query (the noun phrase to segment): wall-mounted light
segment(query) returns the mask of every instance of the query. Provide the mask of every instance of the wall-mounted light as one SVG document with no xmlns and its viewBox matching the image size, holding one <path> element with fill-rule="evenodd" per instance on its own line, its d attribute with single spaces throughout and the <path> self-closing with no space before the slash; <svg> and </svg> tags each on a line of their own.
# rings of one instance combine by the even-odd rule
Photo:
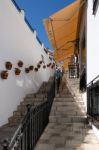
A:
<svg viewBox="0 0 99 150">
<path fill-rule="evenodd" d="M 3 70 L 1 73 L 1 78 L 3 79 L 7 79 L 8 77 L 8 71 L 7 70 Z"/>
</svg>

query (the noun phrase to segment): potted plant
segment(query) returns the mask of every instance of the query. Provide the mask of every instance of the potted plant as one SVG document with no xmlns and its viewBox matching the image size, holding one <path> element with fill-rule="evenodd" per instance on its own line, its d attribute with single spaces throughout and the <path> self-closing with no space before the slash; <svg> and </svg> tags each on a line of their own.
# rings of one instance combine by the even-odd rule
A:
<svg viewBox="0 0 99 150">
<path fill-rule="evenodd" d="M 1 78 L 3 79 L 7 79 L 8 77 L 8 71 L 7 70 L 3 70 L 1 73 Z"/>
<path fill-rule="evenodd" d="M 35 68 L 35 72 L 39 71 L 38 70 L 38 68 Z"/>
<path fill-rule="evenodd" d="M 39 69 L 41 65 L 39 64 L 37 65 L 38 69 Z"/>
<path fill-rule="evenodd" d="M 12 68 L 12 63 L 9 61 L 8 60 L 5 64 L 5 66 L 7 70 L 11 70 Z"/>
<path fill-rule="evenodd" d="M 42 61 L 39 61 L 39 64 L 42 64 Z"/>
<path fill-rule="evenodd" d="M 29 66 L 29 70 L 32 71 L 34 67 L 35 66 L 30 65 L 32 66 Z"/>
<path fill-rule="evenodd" d="M 20 75 L 21 71 L 19 68 L 15 68 L 15 75 Z"/>
<path fill-rule="evenodd" d="M 23 67 L 23 62 L 20 60 L 18 63 L 18 67 Z"/>
<path fill-rule="evenodd" d="M 25 68 L 25 72 L 28 73 L 30 72 L 30 69 L 29 68 Z"/>
<path fill-rule="evenodd" d="M 43 65 L 44 70 L 46 67 L 46 65 Z"/>
</svg>

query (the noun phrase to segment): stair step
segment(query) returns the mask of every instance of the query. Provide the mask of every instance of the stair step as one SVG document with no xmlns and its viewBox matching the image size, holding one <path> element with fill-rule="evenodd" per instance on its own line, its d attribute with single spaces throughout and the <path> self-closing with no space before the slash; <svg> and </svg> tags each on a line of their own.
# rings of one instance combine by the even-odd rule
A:
<svg viewBox="0 0 99 150">
<path fill-rule="evenodd" d="M 74 116 L 78 117 L 81 116 L 81 117 L 86 116 L 86 113 L 84 112 L 79 112 L 81 113 L 74 111 L 76 112 L 62 112 L 56 111 L 58 112 L 52 111 L 50 114 L 50 116 L 59 116 L 61 113 L 61 116 L 69 117 Z"/>
<path fill-rule="evenodd" d="M 40 102 L 43 101 L 47 100 L 48 99 L 44 97 L 42 98 L 43 97 L 40 97 L 36 98 L 25 98 L 24 101 L 27 102 L 31 102 L 29 103 L 37 101 L 39 102 L 40 100 Z"/>
<path fill-rule="evenodd" d="M 70 94 L 58 94 L 57 93 L 56 98 L 72 98 L 74 97 Z"/>
<path fill-rule="evenodd" d="M 49 122 L 52 123 L 79 123 L 84 122 L 82 123 L 87 123 L 86 115 L 85 117 L 83 117 L 79 116 L 81 117 L 71 116 L 67 118 L 67 117 L 54 116 L 50 116 L 49 118 Z"/>
<path fill-rule="evenodd" d="M 13 114 L 13 116 L 17 116 L 18 118 L 18 116 L 20 117 L 23 116 L 21 117 L 25 116 L 26 113 L 25 112 L 23 113 L 19 111 L 14 111 Z"/>
<path fill-rule="evenodd" d="M 46 93 L 42 94 L 38 93 L 36 94 L 36 98 L 46 98 L 47 96 L 47 94 Z"/>
<path fill-rule="evenodd" d="M 36 97 L 36 93 L 31 93 L 33 94 L 28 94 L 27 93 L 26 98 L 35 98 Z"/>
<path fill-rule="evenodd" d="M 24 101 L 19 104 L 25 106 L 28 104 L 33 105 L 37 105 L 45 101 L 41 99 L 40 101 L 35 101 L 37 100 L 33 101 Z"/>
<path fill-rule="evenodd" d="M 23 118 L 24 117 L 15 116 L 11 116 L 13 117 L 8 118 L 8 122 L 11 124 L 12 123 L 21 123 L 21 122 Z"/>
<path fill-rule="evenodd" d="M 70 101 L 72 102 L 66 101 L 68 102 L 64 101 L 63 102 L 61 101 L 57 101 L 52 105 L 55 106 L 83 106 L 84 104 L 84 102 L 79 102 L 81 101 L 75 102 L 77 101 Z"/>
<path fill-rule="evenodd" d="M 76 99 L 75 97 L 75 99 L 68 97 L 70 98 L 61 97 L 58 97 L 54 98 L 55 103 L 56 101 L 59 102 L 83 102 L 83 100 L 81 99 Z"/>
<path fill-rule="evenodd" d="M 17 108 L 17 110 L 23 113 L 26 113 L 27 111 L 27 110 L 26 106 L 18 105 Z"/>
<path fill-rule="evenodd" d="M 53 110 L 53 107 L 56 107 L 56 110 L 61 112 L 72 111 L 80 111 L 78 112 L 82 111 L 85 111 L 85 107 L 80 108 L 76 106 L 71 106 L 73 107 L 69 106 L 57 106 L 53 105 L 52 108 Z"/>
</svg>

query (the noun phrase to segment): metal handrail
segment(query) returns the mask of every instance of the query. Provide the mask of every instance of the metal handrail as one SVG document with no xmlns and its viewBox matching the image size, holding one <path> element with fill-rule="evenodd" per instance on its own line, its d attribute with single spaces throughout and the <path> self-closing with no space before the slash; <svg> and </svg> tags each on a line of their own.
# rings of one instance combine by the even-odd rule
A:
<svg viewBox="0 0 99 150">
<path fill-rule="evenodd" d="M 97 76 L 91 81 L 87 84 L 87 88 L 88 87 L 93 84 L 94 81 L 99 78 L 99 75 Z"/>
<path fill-rule="evenodd" d="M 15 133 L 9 144 L 7 143 L 6 146 L 7 144 L 6 149 L 4 146 L 3 149 L 4 150 L 4 149 L 9 150 L 31 150 L 31 149 L 33 150 L 38 140 L 42 133 L 49 121 L 49 115 L 53 101 L 53 100 L 55 96 L 55 81 L 54 81 L 51 86 L 51 87 L 47 93 L 47 100 L 39 105 L 36 106 L 36 107 L 29 105 L 27 107 L 27 113 Z M 6 142 L 8 141 L 4 141 Z M 5 146 L 5 143 L 4 144 Z"/>
<path fill-rule="evenodd" d="M 14 135 L 11 140 L 10 144 L 9 145 L 10 150 L 11 149 L 12 145 L 16 144 L 13 142 L 17 139 L 16 138 L 20 133 L 21 127 L 22 129 L 22 124 L 20 124 Z"/>
</svg>

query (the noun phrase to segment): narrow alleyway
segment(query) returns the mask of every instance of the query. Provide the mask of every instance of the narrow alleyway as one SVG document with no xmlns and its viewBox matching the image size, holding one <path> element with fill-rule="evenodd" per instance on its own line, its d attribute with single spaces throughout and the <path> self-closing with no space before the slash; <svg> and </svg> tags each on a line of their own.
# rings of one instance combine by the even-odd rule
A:
<svg viewBox="0 0 99 150">
<path fill-rule="evenodd" d="M 80 94 L 78 91 L 78 88 L 76 83 L 74 85 L 74 82 L 78 82 L 77 80 L 69 82 L 71 83 L 71 89 L 73 87 L 76 94 L 76 95 L 72 93 L 72 89 L 70 92 L 70 89 L 68 89 L 66 82 L 64 87 L 63 88 L 61 84 L 60 92 L 61 93 L 57 94 L 54 100 L 50 115 L 49 119 L 49 123 L 41 137 L 37 144 L 35 148 L 35 150 L 98 150 L 99 148 L 99 142 L 96 138 L 91 128 L 87 123 L 86 114 L 85 110 L 84 103 Z"/>
</svg>

